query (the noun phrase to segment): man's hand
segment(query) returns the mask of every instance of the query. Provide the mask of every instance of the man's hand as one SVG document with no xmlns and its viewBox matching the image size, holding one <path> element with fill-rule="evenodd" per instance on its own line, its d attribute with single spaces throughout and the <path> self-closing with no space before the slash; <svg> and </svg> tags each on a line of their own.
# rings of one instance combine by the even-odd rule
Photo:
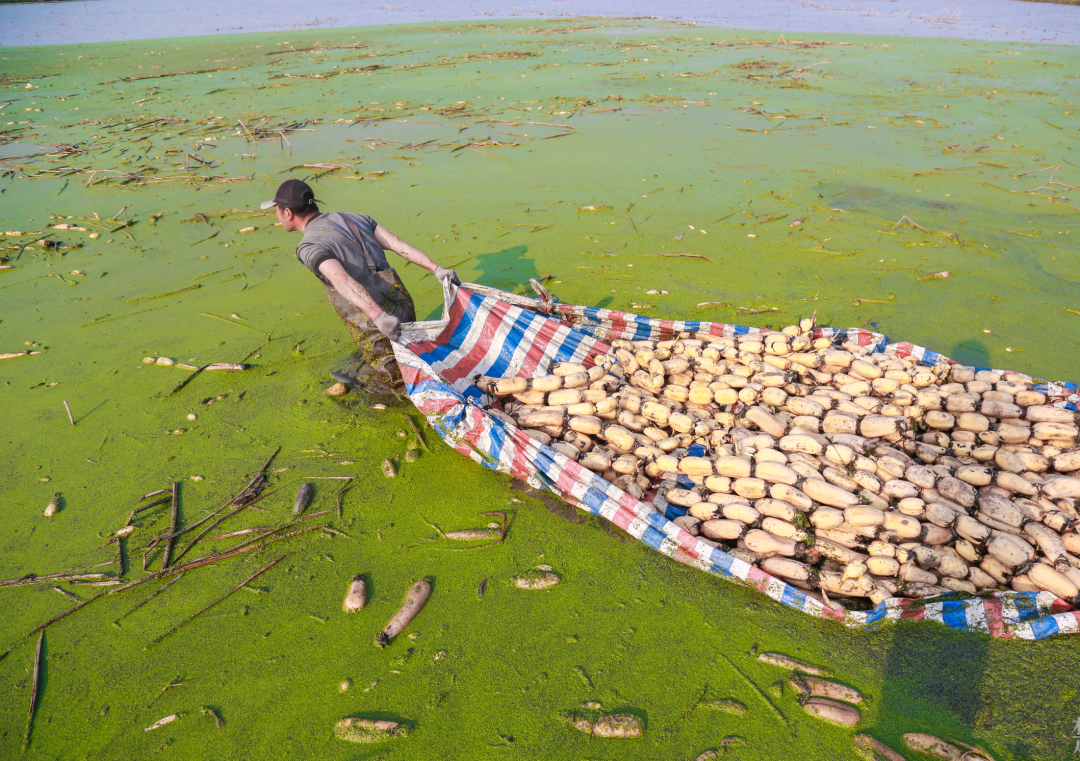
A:
<svg viewBox="0 0 1080 761">
<path fill-rule="evenodd" d="M 456 286 L 460 286 L 461 282 L 454 270 L 441 267 L 437 265 L 433 273 L 437 280 L 443 282 L 449 277 L 450 282 Z"/>
<path fill-rule="evenodd" d="M 375 318 L 374 323 L 381 333 L 388 337 L 393 341 L 399 341 L 401 333 L 401 324 L 398 318 L 383 311 L 379 316 Z"/>
</svg>

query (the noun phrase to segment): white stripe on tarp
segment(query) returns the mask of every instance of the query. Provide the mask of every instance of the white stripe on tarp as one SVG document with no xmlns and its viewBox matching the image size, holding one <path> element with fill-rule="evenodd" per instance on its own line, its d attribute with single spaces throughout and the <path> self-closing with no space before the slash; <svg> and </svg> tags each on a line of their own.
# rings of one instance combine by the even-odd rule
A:
<svg viewBox="0 0 1080 761">
<path fill-rule="evenodd" d="M 776 577 L 770 576 L 766 584 L 765 594 L 776 601 L 782 600 L 787 584 Z"/>
<path fill-rule="evenodd" d="M 1035 635 L 1030 623 L 1026 622 L 1011 627 L 1011 631 L 1014 637 L 1022 639 L 1033 640 L 1035 639 Z"/>
<path fill-rule="evenodd" d="M 1020 614 L 1013 599 L 1008 597 L 1001 597 L 1002 609 L 1002 619 L 1004 624 L 1008 626 L 1015 625 L 1019 620 Z"/>
<path fill-rule="evenodd" d="M 989 632 L 989 626 L 987 622 L 985 607 L 981 600 L 970 600 L 965 609 L 965 617 L 968 630 L 982 632 Z"/>
</svg>

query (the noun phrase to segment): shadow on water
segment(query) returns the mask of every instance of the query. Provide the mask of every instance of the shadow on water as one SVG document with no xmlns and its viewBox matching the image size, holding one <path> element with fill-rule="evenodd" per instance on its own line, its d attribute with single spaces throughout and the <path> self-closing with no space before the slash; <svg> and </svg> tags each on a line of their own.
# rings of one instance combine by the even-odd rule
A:
<svg viewBox="0 0 1080 761">
<path fill-rule="evenodd" d="M 534 260 L 525 256 L 528 251 L 528 246 L 520 245 L 493 252 L 477 255 L 474 266 L 477 270 L 476 282 L 485 285 L 515 292 L 521 295 L 534 295 L 528 285 L 529 279 L 539 277 Z"/>
<path fill-rule="evenodd" d="M 899 626 L 889 648 L 885 666 L 884 689 L 879 720 L 883 726 L 904 727 L 911 725 L 913 717 L 931 717 L 943 733 L 958 736 L 963 733 L 962 727 L 974 727 L 980 708 L 981 685 L 986 665 L 987 652 L 991 641 L 988 637 L 949 629 L 932 623 L 920 623 L 914 626 Z"/>
<path fill-rule="evenodd" d="M 531 297 L 535 296 L 528 283 L 530 278 L 540 278 L 534 260 L 525 256 L 529 247 L 521 245 L 479 255 L 472 261 L 477 274 L 468 278 L 473 282 L 521 295 Z M 441 319 L 443 306 L 439 304 L 423 319 L 430 320 Z"/>
<path fill-rule="evenodd" d="M 990 367 L 990 355 L 988 350 L 982 341 L 975 339 L 969 339 L 956 344 L 953 349 L 950 358 L 964 365 L 976 367 Z"/>
</svg>

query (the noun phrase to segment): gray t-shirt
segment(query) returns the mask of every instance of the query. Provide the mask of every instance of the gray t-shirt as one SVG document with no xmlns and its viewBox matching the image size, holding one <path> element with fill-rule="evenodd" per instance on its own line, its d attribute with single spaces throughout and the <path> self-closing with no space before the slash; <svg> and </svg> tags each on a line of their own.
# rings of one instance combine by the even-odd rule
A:
<svg viewBox="0 0 1080 761">
<path fill-rule="evenodd" d="M 380 272 L 390 268 L 383 250 L 374 237 L 374 232 L 377 224 L 369 215 L 332 212 L 321 214 L 308 222 L 296 250 L 296 257 L 325 284 L 331 285 L 319 271 L 319 265 L 328 259 L 337 259 L 343 266 L 347 273 L 365 287 L 378 302 L 378 294 L 368 287 L 375 272 Z M 346 220 L 352 221 L 360 235 L 359 241 L 353 233 Z M 375 291 L 382 290 L 376 286 Z"/>
</svg>

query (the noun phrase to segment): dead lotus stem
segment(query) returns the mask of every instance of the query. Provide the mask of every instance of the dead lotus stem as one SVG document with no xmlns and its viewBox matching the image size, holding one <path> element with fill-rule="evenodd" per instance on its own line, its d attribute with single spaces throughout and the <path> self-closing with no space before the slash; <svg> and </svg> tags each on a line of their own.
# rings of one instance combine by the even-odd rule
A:
<svg viewBox="0 0 1080 761">
<path fill-rule="evenodd" d="M 250 507 L 276 493 L 279 489 L 261 495 L 255 496 L 261 486 L 260 480 L 264 478 L 267 470 L 273 459 L 280 450 L 280 445 L 256 475 L 236 496 L 219 508 L 199 521 L 175 533 L 175 537 L 181 536 L 195 529 L 202 524 L 220 514 L 221 511 L 233 505 L 238 504 L 240 500 L 250 499 L 243 506 Z"/>
<path fill-rule="evenodd" d="M 161 565 L 162 571 L 169 567 L 177 525 L 179 504 L 179 482 L 174 482 L 172 486 L 172 495 L 171 518 L 170 529 L 162 559 Z"/>
<path fill-rule="evenodd" d="M 75 426 L 75 421 L 74 421 L 70 407 L 67 401 L 65 399 L 63 402 L 66 411 L 69 418 L 69 421 L 72 426 Z"/>
<path fill-rule="evenodd" d="M 218 604 L 259 576 L 267 571 L 286 558 L 294 553 L 286 553 L 262 568 L 220 597 L 187 618 L 148 644 L 146 650 L 152 645 L 156 644 L 177 631 L 202 613 Z"/>
<path fill-rule="evenodd" d="M 159 578 L 179 572 L 184 572 L 246 553 L 262 549 L 271 544 L 287 540 L 308 532 L 322 529 L 325 523 L 295 531 L 272 539 L 259 544 L 250 544 L 194 560 L 179 566 L 173 566 L 169 571 L 158 573 Z"/>
<path fill-rule="evenodd" d="M 178 554 L 173 562 L 177 562 L 189 552 L 195 544 L 196 544 L 208 533 L 229 518 L 241 512 L 254 504 L 257 500 L 241 505 L 231 512 L 223 516 L 212 523 L 198 535 Z M 275 492 L 271 492 L 258 499 L 266 498 Z"/>
<path fill-rule="evenodd" d="M 31 695 L 26 728 L 23 746 L 24 750 L 29 746 L 32 726 L 37 704 L 40 681 L 40 661 L 45 632 L 41 630 L 36 648 L 33 672 L 33 678 Z"/>
<path fill-rule="evenodd" d="M 174 578 L 155 591 L 143 601 L 136 605 L 126 613 L 119 617 L 115 623 L 117 623 L 138 610 L 144 606 L 157 596 L 165 591 L 182 578 L 184 574 L 180 573 Z"/>
<path fill-rule="evenodd" d="M 352 484 L 348 481 L 335 495 L 335 500 L 337 515 L 339 518 L 343 516 L 343 508 L 342 501 L 344 496 L 351 488 Z"/>
<path fill-rule="evenodd" d="M 767 706 L 775 717 L 786 727 L 789 726 L 787 720 L 779 710 L 762 690 L 739 669 L 734 664 L 727 656 L 721 653 L 720 656 L 760 698 Z"/>
<path fill-rule="evenodd" d="M 165 497 L 154 501 L 146 505 L 134 508 L 129 515 L 124 527 L 130 526 L 134 517 L 140 513 L 171 501 L 171 497 Z M 166 493 L 169 491 L 167 490 L 160 490 L 154 494 Z"/>
<path fill-rule="evenodd" d="M 79 605 L 50 619 L 29 632 L 24 638 L 28 637 L 43 630 L 52 624 L 70 615 L 103 597 L 111 595 L 138 585 L 155 578 L 155 575 L 149 575 L 111 590 L 103 592 L 85 601 Z"/>
</svg>

